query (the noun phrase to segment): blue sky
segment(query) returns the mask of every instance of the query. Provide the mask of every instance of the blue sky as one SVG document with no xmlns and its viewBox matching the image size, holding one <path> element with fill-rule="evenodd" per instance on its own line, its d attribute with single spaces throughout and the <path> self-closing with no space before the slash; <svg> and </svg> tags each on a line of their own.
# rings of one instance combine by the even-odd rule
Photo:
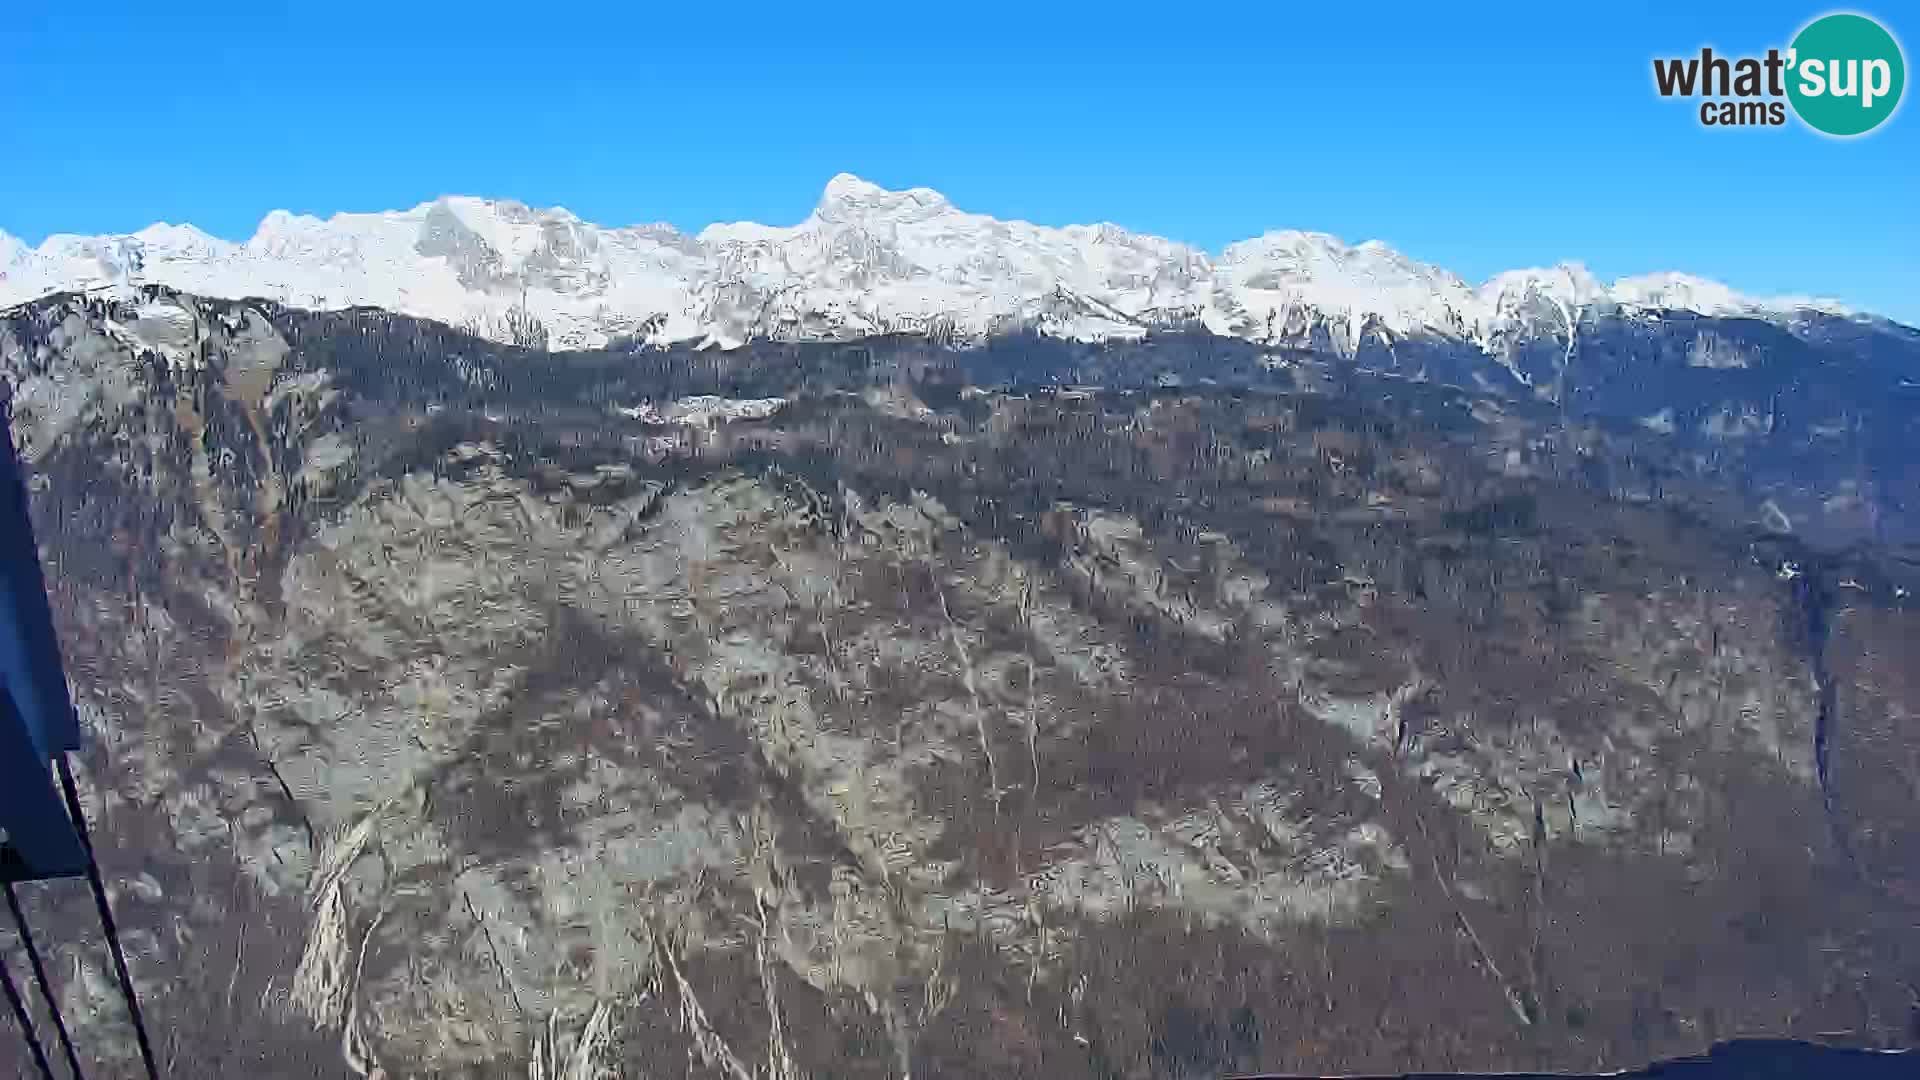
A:
<svg viewBox="0 0 1920 1080">
<path fill-rule="evenodd" d="M 1910 102 L 1874 136 L 1842 143 L 1802 130 L 1702 130 L 1692 106 L 1653 95 L 1650 58 L 1698 51 L 1761 52 L 1828 8 L 1774 3 L 1390 5 L 1182 5 L 922 4 L 494 4 L 202 2 L 183 5 L 12 0 L 0 36 L 0 227 L 35 243 L 51 232 L 127 231 L 165 219 L 242 240 L 273 207 L 320 214 L 408 206 L 446 192 L 509 196 L 613 225 L 662 219 L 692 229 L 718 219 L 792 223 L 805 215 L 832 173 L 848 170 L 888 186 L 931 185 L 967 209 L 1049 223 L 1104 220 L 1213 247 L 1272 228 L 1308 228 L 1387 243 L 1476 280 L 1499 269 L 1579 258 L 1604 277 L 1670 267 L 1719 278 L 1749 292 L 1819 292 L 1920 323 L 1920 114 Z M 1893 3 L 1861 9 L 1881 16 L 1914 54 L 1920 11 Z"/>
</svg>

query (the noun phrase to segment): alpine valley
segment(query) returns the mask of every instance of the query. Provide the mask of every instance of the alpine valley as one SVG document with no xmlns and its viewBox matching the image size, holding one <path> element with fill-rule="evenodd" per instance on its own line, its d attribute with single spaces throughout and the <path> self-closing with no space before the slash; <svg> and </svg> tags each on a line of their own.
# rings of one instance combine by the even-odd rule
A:
<svg viewBox="0 0 1920 1080">
<path fill-rule="evenodd" d="M 1478 286 L 1377 244 L 1277 231 L 1212 253 L 1106 225 L 1048 228 L 965 213 L 928 189 L 891 192 L 843 174 L 800 225 L 600 228 L 562 211 L 464 197 L 325 221 L 275 212 L 242 244 L 180 226 L 1 246 L 0 373 L 87 745 L 81 792 L 167 1075 L 281 1077 L 1208 1077 L 1257 1071 L 1609 1070 L 1755 1033 L 1884 1048 L 1920 1039 L 1920 331 L 1821 299 L 1759 299 L 1676 273 L 1600 282 L 1577 265 L 1503 273 Z M 25 894 L 92 1076 L 132 1075 L 138 1064 L 84 889 L 58 883 Z"/>
</svg>

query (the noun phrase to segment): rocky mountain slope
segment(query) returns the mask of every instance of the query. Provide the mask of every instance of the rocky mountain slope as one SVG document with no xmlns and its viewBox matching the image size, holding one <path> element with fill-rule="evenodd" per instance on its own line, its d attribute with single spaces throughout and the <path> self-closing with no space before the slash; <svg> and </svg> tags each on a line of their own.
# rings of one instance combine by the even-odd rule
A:
<svg viewBox="0 0 1920 1080">
<path fill-rule="evenodd" d="M 173 1076 L 1214 1076 L 1231 1070 L 1612 1067 L 1754 1031 L 1881 1045 L 1920 1037 L 1912 781 L 1917 560 L 1868 528 L 1834 543 L 1777 525 L 1786 486 L 1823 507 L 1848 492 L 1898 519 L 1910 479 L 1861 488 L 1913 417 L 1898 395 L 1871 404 L 1906 339 L 1844 320 L 1794 327 L 1748 318 L 1593 322 L 1578 340 L 1640 364 L 1605 376 L 1576 362 L 1555 401 L 1373 371 L 1353 355 L 1176 332 L 1094 344 L 1020 334 L 957 350 L 915 334 L 863 341 L 535 353 L 384 311 L 324 312 L 147 290 L 43 299 L 0 318 L 0 359 L 90 751 L 85 788 L 141 984 Z M 105 1076 L 130 1052 L 76 893 L 51 887 L 32 900 L 57 937 L 61 987 Z M 1852 364 L 1742 439 L 1707 404 Z M 1664 385 L 1689 393 L 1660 423 L 1650 400 Z"/>
<path fill-rule="evenodd" d="M 1575 265 L 1503 273 L 1478 286 L 1373 241 L 1351 246 L 1322 233 L 1277 230 L 1214 253 L 1109 225 L 1048 227 L 968 213 L 928 188 L 892 192 L 844 173 L 830 181 L 812 215 L 794 227 L 720 223 L 689 236 L 663 224 L 611 229 L 583 221 L 563 209 L 537 210 L 512 201 L 450 196 L 403 211 L 314 218 L 275 211 L 244 244 L 215 238 L 188 225 L 158 224 L 127 236 L 53 236 L 34 249 L 0 233 L 0 305 L 61 291 L 150 282 L 214 297 L 262 297 L 316 310 L 368 306 L 482 328 L 503 325 L 504 312 L 522 303 L 554 332 L 554 345 L 592 348 L 621 337 L 733 346 L 755 339 L 846 339 L 897 331 L 974 339 L 1022 326 L 1084 340 L 1136 337 L 1150 328 L 1184 324 L 1262 341 L 1327 344 L 1346 353 L 1416 338 L 1467 343 L 1501 364 L 1519 341 L 1563 338 L 1590 315 L 1671 310 L 1710 315 L 1753 315 L 1784 322 L 1803 310 L 1845 315 L 1838 303 L 1804 298 L 1756 299 L 1684 274 L 1650 274 L 1603 284 Z"/>
</svg>

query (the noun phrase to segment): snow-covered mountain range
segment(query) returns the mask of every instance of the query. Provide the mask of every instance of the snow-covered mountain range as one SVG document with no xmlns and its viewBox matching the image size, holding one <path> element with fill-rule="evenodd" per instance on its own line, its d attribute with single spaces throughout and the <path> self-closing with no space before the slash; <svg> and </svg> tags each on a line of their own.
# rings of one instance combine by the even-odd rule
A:
<svg viewBox="0 0 1920 1080">
<path fill-rule="evenodd" d="M 716 224 L 690 236 L 666 225 L 602 228 L 559 208 L 538 211 L 514 201 L 449 196 L 407 210 L 317 218 L 274 211 L 244 244 L 216 238 L 189 225 L 158 224 L 125 236 L 53 235 L 35 249 L 0 231 L 0 307 L 59 291 L 157 283 L 211 297 L 262 297 L 314 309 L 371 306 L 504 333 L 506 312 L 522 304 L 545 324 L 554 346 L 596 347 L 618 337 L 734 346 L 755 338 L 841 339 L 895 332 L 974 338 L 1021 327 L 1082 339 L 1134 337 L 1156 326 L 1200 324 L 1217 333 L 1262 340 L 1308 341 L 1351 353 L 1371 334 L 1387 341 L 1426 334 L 1469 340 L 1497 354 L 1503 341 L 1565 334 L 1589 310 L 1671 309 L 1780 318 L 1808 308 L 1845 315 L 1832 300 L 1746 297 L 1716 282 L 1668 272 L 1601 282 L 1577 264 L 1500 273 L 1479 286 L 1373 241 L 1351 246 L 1322 232 L 1276 231 L 1213 252 L 1108 225 L 1050 227 L 968 213 L 929 188 L 891 191 L 843 173 L 830 182 L 814 211 L 798 225 Z"/>
</svg>

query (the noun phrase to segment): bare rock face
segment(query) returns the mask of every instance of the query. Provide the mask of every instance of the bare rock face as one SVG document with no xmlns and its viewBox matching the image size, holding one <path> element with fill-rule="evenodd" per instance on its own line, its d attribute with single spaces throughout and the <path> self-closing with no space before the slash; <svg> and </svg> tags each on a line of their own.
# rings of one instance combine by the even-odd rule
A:
<svg viewBox="0 0 1920 1080">
<path fill-rule="evenodd" d="M 1234 1070 L 1598 1067 L 1696 1047 L 1733 1030 L 1899 1039 L 1917 952 L 1900 840 L 1916 822 L 1898 792 L 1916 701 L 1896 662 L 1907 615 L 1898 568 L 1856 554 L 1846 565 L 1714 522 L 1722 500 L 1642 506 L 1560 464 L 1552 440 L 1595 441 L 1441 391 L 1339 400 L 1278 385 L 1265 395 L 950 391 L 993 358 L 920 346 L 827 346 L 771 353 L 538 356 L 390 315 L 315 315 L 152 291 L 130 300 L 54 298 L 0 320 L 0 356 L 89 747 L 84 785 L 139 982 L 175 1075 L 1205 1075 Z M 70 1013 L 103 1070 L 126 1065 L 132 1048 L 76 890 L 36 892 Z"/>
</svg>

